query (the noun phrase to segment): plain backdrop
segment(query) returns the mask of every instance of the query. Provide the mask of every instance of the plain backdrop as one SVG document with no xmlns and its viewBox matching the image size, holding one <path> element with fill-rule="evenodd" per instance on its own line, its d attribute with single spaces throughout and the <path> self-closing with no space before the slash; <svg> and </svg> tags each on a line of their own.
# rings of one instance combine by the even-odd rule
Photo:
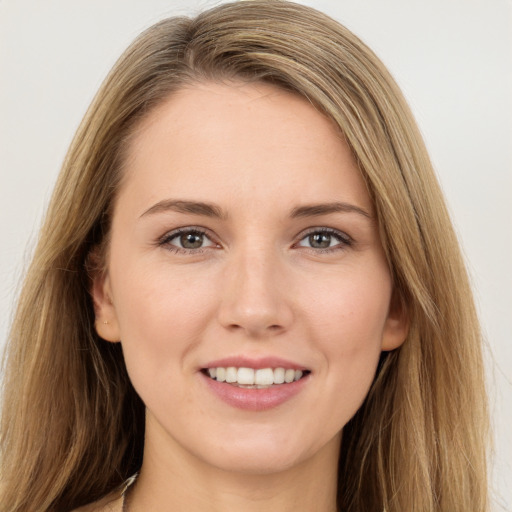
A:
<svg viewBox="0 0 512 512">
<path fill-rule="evenodd" d="M 396 78 L 412 108 L 428 146 L 466 256 L 488 345 L 487 362 L 496 445 L 493 465 L 494 511 L 512 510 L 512 218 L 512 0 L 313 0 L 301 2 L 325 11 L 356 33 L 378 54 Z M 141 30 L 164 17 L 177 14 L 193 14 L 220 2 L 191 0 L 0 0 L 0 348 L 5 344 L 9 322 L 21 278 L 33 250 L 38 228 L 68 144 L 98 86 L 121 52 Z"/>
</svg>

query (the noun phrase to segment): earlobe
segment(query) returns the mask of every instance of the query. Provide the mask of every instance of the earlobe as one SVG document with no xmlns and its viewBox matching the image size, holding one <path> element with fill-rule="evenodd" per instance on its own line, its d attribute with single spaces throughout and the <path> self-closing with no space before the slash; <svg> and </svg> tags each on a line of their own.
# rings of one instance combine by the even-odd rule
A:
<svg viewBox="0 0 512 512">
<path fill-rule="evenodd" d="M 406 339 L 409 332 L 409 316 L 405 304 L 394 291 L 383 333 L 381 349 L 383 351 L 391 351 L 401 346 Z"/>
<path fill-rule="evenodd" d="M 120 342 L 120 335 L 115 306 L 112 300 L 112 294 L 109 275 L 105 272 L 98 272 L 98 274 L 92 278 L 92 289 L 91 289 L 94 306 L 95 318 L 95 328 L 99 336 L 105 340 L 111 342 Z"/>
</svg>

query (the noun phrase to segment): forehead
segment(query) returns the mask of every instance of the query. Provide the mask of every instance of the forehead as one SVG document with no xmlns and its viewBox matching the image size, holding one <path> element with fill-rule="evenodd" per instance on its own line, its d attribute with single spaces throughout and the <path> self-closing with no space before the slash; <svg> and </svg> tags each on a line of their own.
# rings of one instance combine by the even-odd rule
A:
<svg viewBox="0 0 512 512">
<path fill-rule="evenodd" d="M 179 90 L 151 112 L 134 133 L 128 151 L 125 169 L 125 190 L 136 203 L 164 196 L 188 198 L 192 194 L 194 200 L 215 201 L 250 194 L 252 202 L 268 203 L 280 191 L 281 203 L 302 199 L 307 202 L 350 200 L 357 202 L 363 207 L 372 209 L 366 188 L 351 152 L 335 124 L 302 97 L 266 84 L 221 83 L 200 83 Z"/>
</svg>

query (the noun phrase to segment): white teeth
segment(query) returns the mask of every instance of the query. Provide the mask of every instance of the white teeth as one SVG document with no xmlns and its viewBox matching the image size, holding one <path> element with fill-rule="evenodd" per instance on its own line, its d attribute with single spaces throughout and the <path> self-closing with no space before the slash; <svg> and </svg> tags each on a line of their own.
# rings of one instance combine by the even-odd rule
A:
<svg viewBox="0 0 512 512">
<path fill-rule="evenodd" d="M 262 386 L 269 386 L 274 384 L 274 371 L 270 368 L 266 368 L 264 369 L 259 369 L 255 371 L 255 384 Z"/>
<path fill-rule="evenodd" d="M 245 367 L 236 368 L 236 367 L 218 367 L 214 368 L 208 368 L 207 372 L 210 377 L 220 382 L 225 382 L 247 388 L 255 388 L 260 389 L 285 383 L 291 383 L 302 378 L 303 374 L 303 370 L 285 369 L 280 367 L 274 369 L 270 368 L 256 369 Z"/>
<path fill-rule="evenodd" d="M 276 368 L 273 373 L 274 373 L 274 384 L 283 384 L 285 380 L 285 370 L 282 368 Z"/>
<path fill-rule="evenodd" d="M 237 382 L 237 369 L 234 367 L 228 367 L 226 370 L 226 382 L 231 383 Z"/>
<path fill-rule="evenodd" d="M 221 367 L 217 368 L 216 369 L 216 380 L 220 382 L 224 382 L 226 379 L 226 369 Z"/>
<path fill-rule="evenodd" d="M 285 382 L 287 383 L 292 383 L 295 377 L 295 370 L 291 369 L 287 369 L 285 372 Z"/>
<path fill-rule="evenodd" d="M 248 385 L 252 385 L 255 384 L 255 373 L 254 369 L 242 367 L 238 369 L 237 376 L 237 380 L 238 384 Z"/>
</svg>

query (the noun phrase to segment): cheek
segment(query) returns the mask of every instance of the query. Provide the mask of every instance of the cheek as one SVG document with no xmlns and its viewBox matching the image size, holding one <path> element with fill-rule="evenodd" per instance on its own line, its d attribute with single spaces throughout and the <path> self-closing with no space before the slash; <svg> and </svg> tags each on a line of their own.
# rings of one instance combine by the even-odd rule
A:
<svg viewBox="0 0 512 512">
<path fill-rule="evenodd" d="M 329 351 L 338 351 L 345 357 L 356 356 L 371 346 L 380 346 L 387 318 L 391 294 L 391 282 L 386 268 L 375 267 L 372 272 L 372 266 L 368 265 L 365 270 L 354 269 L 339 273 L 328 280 L 323 281 L 323 286 L 319 286 L 319 281 L 311 283 L 305 289 L 302 300 L 302 309 L 307 312 L 309 323 L 313 325 Z"/>
<path fill-rule="evenodd" d="M 121 325 L 125 327 L 125 334 L 132 332 L 126 327 L 131 326 L 137 329 L 156 328 L 164 325 L 167 334 L 172 334 L 173 327 L 178 328 L 182 323 L 192 327 L 191 320 L 196 320 L 199 313 L 205 310 L 205 305 L 211 301 L 211 291 L 205 286 L 201 286 L 202 282 L 200 277 L 169 266 L 165 261 L 146 261 L 141 257 L 141 261 L 127 262 L 124 266 L 119 265 L 115 268 L 116 274 L 112 277 L 115 284 L 115 299 L 116 309 Z"/>
<path fill-rule="evenodd" d="M 118 268 L 114 281 L 117 285 L 115 289 L 115 298 L 116 312 L 120 327 L 120 335 L 127 366 L 137 368 L 137 373 L 147 371 L 153 373 L 159 369 L 182 360 L 186 353 L 193 348 L 206 324 L 210 321 L 212 308 L 212 290 L 198 286 L 196 282 L 190 280 L 175 270 L 171 272 L 156 266 L 139 268 L 135 265 L 129 269 Z M 130 277 L 122 279 L 125 275 Z"/>
<path fill-rule="evenodd" d="M 208 317 L 209 303 L 208 294 L 198 292 L 183 279 L 176 277 L 172 278 L 154 270 L 138 274 L 133 270 L 130 279 L 125 281 L 118 289 L 119 303 L 117 308 L 124 358 L 130 379 L 141 398 L 149 409 L 158 411 L 172 403 L 174 408 L 179 408 L 186 416 L 193 406 L 191 399 L 182 381 L 183 371 L 189 371 L 191 367 L 189 354 L 193 353 L 201 338 L 200 334 Z"/>
<path fill-rule="evenodd" d="M 388 312 L 391 293 L 391 282 L 386 268 L 377 267 L 378 271 L 361 273 L 355 271 L 344 276 L 338 276 L 339 280 L 323 288 L 316 288 L 316 292 L 311 291 L 307 296 L 308 324 L 311 330 L 310 337 L 315 340 L 323 355 L 330 389 L 333 395 L 344 394 L 344 401 L 349 401 L 348 407 L 344 414 L 348 412 L 354 413 L 362 402 L 373 380 L 381 352 L 382 343 Z"/>
</svg>

